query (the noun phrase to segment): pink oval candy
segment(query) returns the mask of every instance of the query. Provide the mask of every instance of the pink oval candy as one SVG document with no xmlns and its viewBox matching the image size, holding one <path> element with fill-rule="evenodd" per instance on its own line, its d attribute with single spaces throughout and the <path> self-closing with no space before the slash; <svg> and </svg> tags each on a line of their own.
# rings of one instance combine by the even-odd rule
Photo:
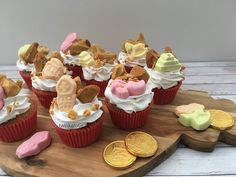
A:
<svg viewBox="0 0 236 177">
<path fill-rule="evenodd" d="M 24 158 L 30 156 L 35 155 L 39 153 L 48 146 L 50 145 L 51 141 L 51 136 L 49 132 L 47 131 L 43 131 L 35 133 L 32 137 L 21 144 L 19 146 L 16 151 L 16 154 L 18 158 Z"/>
<path fill-rule="evenodd" d="M 68 34 L 64 41 L 62 43 L 60 47 L 60 50 L 64 52 L 65 53 L 75 40 L 78 38 L 76 33 L 71 33 L 69 34 Z"/>
</svg>

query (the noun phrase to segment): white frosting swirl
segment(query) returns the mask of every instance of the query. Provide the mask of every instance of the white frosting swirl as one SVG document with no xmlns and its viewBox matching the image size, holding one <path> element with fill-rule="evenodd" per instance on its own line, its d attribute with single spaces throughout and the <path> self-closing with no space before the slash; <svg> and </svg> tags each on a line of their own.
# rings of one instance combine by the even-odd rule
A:
<svg viewBox="0 0 236 177">
<path fill-rule="evenodd" d="M 77 98 L 76 103 L 73 108 L 73 109 L 77 114 L 77 118 L 74 120 L 70 120 L 72 119 L 68 118 L 68 113 L 59 111 L 57 107 L 58 106 L 54 106 L 52 112 L 53 110 L 53 114 L 51 114 L 51 116 L 55 124 L 60 128 L 68 130 L 73 129 L 78 129 L 87 126 L 88 123 L 90 123 L 94 122 L 100 118 L 103 113 L 102 109 L 101 111 L 102 103 L 102 102 L 98 100 L 97 96 L 91 103 L 84 103 L 86 104 L 81 103 Z M 94 104 L 98 104 L 99 105 L 99 109 L 95 111 L 91 111 L 91 112 L 90 116 L 86 117 L 84 117 L 83 112 L 86 110 L 91 108 Z"/>
<path fill-rule="evenodd" d="M 118 60 L 120 63 L 130 67 L 133 67 L 137 65 L 141 66 L 145 66 L 146 62 L 146 55 L 142 57 L 138 58 L 135 58 L 132 62 L 128 60 L 127 61 L 128 56 L 127 53 L 123 52 L 120 52 L 118 58 Z"/>
<path fill-rule="evenodd" d="M 5 99 L 4 100 L 4 106 L 0 111 L 0 124 L 1 124 L 10 120 L 16 118 L 16 116 L 24 113 L 30 109 L 31 102 L 30 104 L 29 100 L 29 96 L 30 92 L 28 89 L 21 89 L 19 93 L 15 96 L 13 97 L 9 97 Z M 11 106 L 11 112 L 9 112 L 7 111 L 7 107 Z"/>
<path fill-rule="evenodd" d="M 30 63 L 26 64 L 23 60 L 19 59 L 18 59 L 16 63 L 17 68 L 21 71 L 31 72 L 34 68 L 34 64 L 28 64 Z"/>
<path fill-rule="evenodd" d="M 44 91 L 49 91 L 54 92 L 56 91 L 56 87 L 57 81 L 49 79 L 41 79 L 37 76 L 32 76 L 34 77 L 31 77 L 32 82 L 32 86 L 36 89 Z"/>
<path fill-rule="evenodd" d="M 159 72 L 149 68 L 148 69 L 145 65 L 145 68 L 148 73 L 150 77 L 149 78 L 148 84 L 151 85 L 152 88 L 159 88 L 167 89 L 177 85 L 178 83 L 184 79 L 184 74 L 179 71 L 167 72 Z"/>
<path fill-rule="evenodd" d="M 91 79 L 98 81 L 105 81 L 109 80 L 112 72 L 111 72 L 113 67 L 114 67 L 115 64 L 109 64 L 107 63 L 103 66 L 98 68 L 90 67 L 84 67 L 82 68 L 83 72 L 84 79 L 87 80 L 93 80 Z"/>
<path fill-rule="evenodd" d="M 111 104 L 114 104 L 119 108 L 123 110 L 128 113 L 130 113 L 144 110 L 145 109 L 146 109 L 151 102 L 153 98 L 153 94 L 152 89 L 147 83 L 145 92 L 141 95 L 135 96 L 129 96 L 128 98 L 124 99 L 119 98 L 113 94 L 111 90 L 111 86 L 112 80 L 110 80 L 107 87 L 106 88 L 105 93 L 105 97 L 108 98 Z"/>
<path fill-rule="evenodd" d="M 73 56 L 69 54 L 71 53 L 66 54 L 61 51 L 60 52 L 61 57 L 62 56 L 64 60 L 64 64 L 75 65 L 80 66 L 79 61 L 79 55 Z"/>
</svg>

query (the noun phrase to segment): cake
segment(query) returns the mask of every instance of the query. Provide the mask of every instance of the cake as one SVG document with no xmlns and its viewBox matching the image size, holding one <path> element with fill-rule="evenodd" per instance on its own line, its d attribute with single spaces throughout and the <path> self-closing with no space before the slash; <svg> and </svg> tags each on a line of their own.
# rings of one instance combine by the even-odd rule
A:
<svg viewBox="0 0 236 177">
<path fill-rule="evenodd" d="M 83 75 L 82 68 L 80 64 L 80 60 L 79 55 L 81 52 L 86 51 L 90 48 L 91 44 L 90 44 L 89 40 L 79 38 L 76 33 L 71 33 L 69 34 L 68 34 L 64 41 L 62 43 L 60 47 L 60 53 L 64 60 L 64 63 L 68 70 L 71 71 L 72 71 L 72 76 L 74 77 L 78 76 L 82 79 L 83 79 Z"/>
<path fill-rule="evenodd" d="M 184 78 L 183 69 L 184 69 L 183 65 L 180 64 L 179 61 L 173 53 L 170 47 L 166 47 L 165 52 L 160 55 L 154 50 L 152 49 L 148 51 L 146 58 L 146 64 L 145 68 L 148 73 L 150 77 L 148 84 L 153 88 L 154 94 L 154 104 L 161 104 L 159 105 L 167 104 L 171 103 L 174 99 L 178 90 L 180 87 Z"/>
<path fill-rule="evenodd" d="M 52 118 L 52 122 L 62 142 L 68 146 L 77 148 L 89 145 L 95 142 L 99 137 L 101 133 L 103 120 L 104 120 L 104 112 L 102 108 L 102 102 L 98 100 L 97 96 L 99 93 L 99 87 L 95 85 L 91 85 L 83 87 L 82 86 L 80 78 L 78 76 L 73 79 L 67 75 L 63 75 L 59 80 L 56 86 L 57 96 L 52 103 L 49 111 Z"/>
<path fill-rule="evenodd" d="M 31 81 L 31 77 L 30 75 L 31 73 L 34 68 L 34 60 L 37 54 L 38 53 L 42 53 L 40 54 L 46 55 L 49 53 L 49 49 L 47 47 L 41 46 L 36 42 L 35 42 L 31 44 L 26 44 L 20 47 L 18 51 L 18 59 L 16 63 L 17 66 L 19 70 L 19 72 L 22 77 L 30 90 L 32 86 Z"/>
<path fill-rule="evenodd" d="M 112 74 L 112 78 L 109 82 L 106 88 L 105 93 L 105 101 L 110 114 L 112 120 L 115 125 L 122 129 L 129 130 L 133 130 L 143 126 L 146 122 L 152 106 L 153 94 L 152 90 L 147 83 L 149 76 L 147 72 L 141 67 L 137 66 L 133 67 L 129 74 L 126 71 L 124 65 L 118 64 L 113 70 Z"/>
<path fill-rule="evenodd" d="M 4 75 L 0 75 L 0 140 L 6 142 L 12 142 L 20 140 L 25 138 L 30 135 L 35 131 L 37 124 L 37 106 L 35 102 L 29 98 L 30 90 L 22 88 L 22 81 L 18 81 L 14 82 L 13 80 L 9 79 Z"/>
</svg>

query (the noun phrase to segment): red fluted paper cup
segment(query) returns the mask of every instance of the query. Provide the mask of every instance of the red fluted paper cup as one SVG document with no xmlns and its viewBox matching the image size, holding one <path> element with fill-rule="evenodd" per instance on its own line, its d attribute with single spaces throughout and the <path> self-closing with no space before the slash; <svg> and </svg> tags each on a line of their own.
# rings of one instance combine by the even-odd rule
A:
<svg viewBox="0 0 236 177">
<path fill-rule="evenodd" d="M 85 127 L 78 129 L 67 130 L 59 128 L 52 120 L 52 124 L 54 125 L 56 131 L 62 142 L 66 145 L 70 147 L 77 148 L 87 146 L 93 143 L 98 140 L 101 134 L 102 130 L 102 125 L 105 117 L 104 112 L 101 117 L 99 119 Z"/>
<path fill-rule="evenodd" d="M 1 124 L 0 127 L 0 140 L 6 142 L 12 142 L 16 141 L 21 140 L 33 134 L 37 127 L 37 105 L 35 101 L 31 100 L 31 102 L 30 109 L 26 112 L 20 115 L 17 115 L 16 118 L 13 119 Z"/>
<path fill-rule="evenodd" d="M 155 88 L 153 89 L 154 95 L 154 99 L 153 97 L 154 103 L 154 104 L 161 105 L 170 104 L 174 99 L 182 83 L 183 82 L 179 82 L 178 85 L 175 86 L 168 89 L 164 89 L 160 88 L 162 89 Z"/>
<path fill-rule="evenodd" d="M 148 120 L 148 116 L 151 110 L 152 106 L 152 102 L 149 104 L 147 108 L 141 111 L 130 113 L 128 113 L 116 107 L 116 105 L 110 103 L 108 99 L 105 99 L 105 102 L 108 109 L 113 123 L 118 127 L 125 130 L 134 130 L 141 127 L 145 125 L 146 121 Z"/>
<path fill-rule="evenodd" d="M 36 89 L 33 87 L 32 86 L 32 90 L 38 98 L 39 102 L 40 100 L 41 105 L 48 109 L 50 108 L 51 104 L 51 103 L 53 100 L 53 98 L 57 97 L 57 93 L 56 92 L 44 91 Z"/>
<path fill-rule="evenodd" d="M 103 81 L 89 80 L 85 80 L 83 81 L 87 84 L 85 85 L 97 85 L 100 89 L 99 95 L 97 96 L 101 97 L 104 97 L 104 93 L 106 88 L 109 81 L 107 80 L 108 81 Z"/>
<path fill-rule="evenodd" d="M 29 72 L 23 71 L 19 71 L 19 72 L 21 76 L 25 82 L 28 88 L 31 89 L 32 89 L 32 88 L 31 73 Z"/>
<path fill-rule="evenodd" d="M 81 66 L 73 65 L 65 64 L 66 68 L 67 66 L 68 71 L 72 71 L 72 76 L 74 79 L 77 75 L 78 76 L 82 79 L 80 80 L 83 80 L 83 74 L 82 67 Z"/>
</svg>

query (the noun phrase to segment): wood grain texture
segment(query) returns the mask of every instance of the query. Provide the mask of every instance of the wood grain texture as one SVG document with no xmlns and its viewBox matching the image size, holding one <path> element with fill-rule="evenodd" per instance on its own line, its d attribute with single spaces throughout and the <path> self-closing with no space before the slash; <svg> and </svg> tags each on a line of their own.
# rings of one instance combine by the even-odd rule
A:
<svg viewBox="0 0 236 177">
<path fill-rule="evenodd" d="M 128 132 L 120 130 L 113 125 L 108 113 L 103 128 L 103 132 L 99 141 L 88 147 L 77 149 L 67 147 L 61 143 L 53 128 L 50 123 L 50 118 L 48 112 L 40 104 L 38 107 L 38 130 L 49 130 L 51 133 L 53 138 L 53 142 L 51 146 L 38 156 L 32 157 L 26 159 L 20 160 L 16 158 L 15 153 L 16 147 L 22 142 L 10 143 L 0 143 L 0 149 L 1 167 L 11 176 L 23 175 L 34 176 L 104 176 L 105 174 L 108 176 L 141 176 L 145 174 L 169 157 L 176 149 L 180 141 L 181 142 L 194 150 L 205 151 L 212 151 L 219 140 L 236 146 L 236 125 L 230 130 L 220 132 L 210 128 L 203 132 L 197 132 L 189 128 L 184 127 L 177 122 L 177 118 L 173 113 L 174 106 L 194 102 L 203 103 L 208 108 L 222 109 L 232 113 L 236 118 L 236 106 L 232 101 L 226 100 L 215 100 L 206 93 L 204 92 L 188 91 L 179 91 L 179 92 L 175 100 L 171 105 L 161 106 L 154 106 L 148 120 L 147 124 L 142 128 L 140 130 L 148 132 L 155 136 L 159 144 L 159 149 L 157 153 L 154 157 L 145 159 L 140 159 L 130 168 L 126 170 L 116 170 L 109 167 L 103 162 L 102 153 L 105 146 L 111 141 L 116 140 L 124 139 Z M 32 92 L 31 97 L 36 100 L 37 99 Z M 103 108 L 107 111 L 105 107 Z"/>
<path fill-rule="evenodd" d="M 236 176 L 235 164 L 236 160 L 234 155 L 235 148 L 230 145 L 223 143 L 217 143 L 216 148 L 213 153 L 206 153 L 200 152 L 186 148 L 184 145 L 180 145 L 176 152 L 172 156 L 144 176 L 146 176 L 202 176 L 222 176 L 226 177 L 231 176 Z M 185 84 L 185 81 L 181 88 L 187 90 L 189 89 L 202 90 L 206 91 L 215 98 L 224 98 L 232 100 L 236 103 L 236 80 L 230 80 L 234 82 L 227 84 L 222 84 L 222 75 L 234 75 L 236 70 L 236 62 L 192 62 L 190 63 L 183 63 L 186 67 L 185 73 L 187 78 L 190 76 L 204 76 L 199 83 Z M 17 70 L 17 67 L 13 65 L 7 66 L 0 66 L 0 73 L 6 74 L 10 77 L 15 79 L 19 79 L 20 77 Z M 217 79 L 217 83 L 213 84 L 211 80 L 205 76 L 214 75 Z M 2 175 L 6 176 L 6 173 L 0 169 L 0 176 Z M 199 164 L 197 169 L 196 164 Z"/>
</svg>

